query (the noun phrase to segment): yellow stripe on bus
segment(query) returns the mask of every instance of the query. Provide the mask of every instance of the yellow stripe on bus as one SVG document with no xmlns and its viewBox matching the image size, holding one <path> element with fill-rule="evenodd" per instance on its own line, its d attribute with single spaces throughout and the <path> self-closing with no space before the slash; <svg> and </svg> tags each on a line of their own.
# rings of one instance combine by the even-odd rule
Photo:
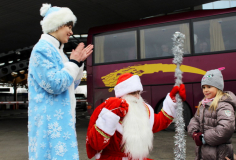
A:
<svg viewBox="0 0 236 160">
<path fill-rule="evenodd" d="M 119 70 L 117 70 L 108 74 L 105 76 L 101 77 L 101 78 L 103 82 L 106 87 L 114 87 L 116 85 L 118 77 L 122 74 L 124 73 L 131 72 L 135 75 L 137 75 L 141 76 L 145 74 L 152 74 L 156 72 L 156 73 L 161 71 L 164 72 L 175 72 L 176 66 L 175 64 L 165 64 L 159 63 L 157 64 L 149 64 L 139 65 L 129 66 Z M 185 65 L 181 65 L 180 68 L 182 72 L 188 73 L 192 73 L 196 74 L 205 75 L 206 71 L 203 70 L 195 67 Z M 110 92 L 114 89 L 112 88 L 110 88 L 109 91 Z"/>
</svg>

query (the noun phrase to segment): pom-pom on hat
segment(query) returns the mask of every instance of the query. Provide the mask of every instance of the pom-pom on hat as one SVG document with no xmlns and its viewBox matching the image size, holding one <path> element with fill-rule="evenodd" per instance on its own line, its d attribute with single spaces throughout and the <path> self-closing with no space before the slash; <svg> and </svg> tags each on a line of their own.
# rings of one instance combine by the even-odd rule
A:
<svg viewBox="0 0 236 160">
<path fill-rule="evenodd" d="M 215 87 L 222 91 L 223 91 L 224 87 L 224 83 L 223 76 L 221 72 L 221 70 L 223 70 L 226 68 L 222 67 L 220 68 L 208 71 L 206 73 L 203 77 L 201 81 L 201 86 L 206 85 L 214 86 Z"/>
<path fill-rule="evenodd" d="M 73 22 L 73 26 L 76 23 L 77 19 L 76 17 L 70 9 L 65 7 L 51 7 L 51 4 L 43 4 L 40 10 L 40 15 L 44 17 L 42 21 L 40 23 L 42 26 L 43 33 L 48 33 L 56 31 L 62 26 L 66 24 L 71 21 Z"/>
<path fill-rule="evenodd" d="M 140 79 L 138 75 L 134 75 L 130 73 L 127 73 L 120 75 L 120 77 L 119 77 L 116 85 L 114 89 L 115 93 L 116 98 L 117 97 L 121 97 L 129 93 L 131 93 L 137 91 L 143 91 L 143 87 L 141 83 Z"/>
</svg>

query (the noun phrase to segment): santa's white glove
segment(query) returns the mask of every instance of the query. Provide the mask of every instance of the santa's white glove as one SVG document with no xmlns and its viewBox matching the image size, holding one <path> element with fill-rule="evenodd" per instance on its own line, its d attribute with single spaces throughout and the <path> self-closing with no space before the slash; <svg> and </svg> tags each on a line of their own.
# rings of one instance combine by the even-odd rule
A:
<svg viewBox="0 0 236 160">
<path fill-rule="evenodd" d="M 177 104 L 173 102 L 173 101 L 170 96 L 169 93 L 168 93 L 164 101 L 163 102 L 163 110 L 169 115 L 175 118 L 176 114 L 176 108 Z"/>
</svg>

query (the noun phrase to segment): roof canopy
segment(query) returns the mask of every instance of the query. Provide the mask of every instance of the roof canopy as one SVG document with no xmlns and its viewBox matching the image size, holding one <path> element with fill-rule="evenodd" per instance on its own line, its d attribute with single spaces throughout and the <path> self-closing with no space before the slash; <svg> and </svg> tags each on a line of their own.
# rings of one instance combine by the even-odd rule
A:
<svg viewBox="0 0 236 160">
<path fill-rule="evenodd" d="M 15 72 L 25 69 L 25 75 L 27 72 L 28 61 L 32 47 L 39 40 L 42 30 L 40 23 L 42 19 L 39 12 L 43 2 L 50 3 L 54 6 L 65 7 L 69 7 L 77 17 L 77 23 L 73 29 L 74 34 L 83 34 L 88 32 L 89 28 L 104 25 L 137 20 L 160 14 L 170 13 L 174 11 L 196 6 L 213 1 L 214 0 L 180 0 L 182 1 L 174 0 L 102 0 L 72 0 L 68 1 L 62 0 L 50 0 L 46 1 L 36 0 L 31 1 L 27 0 L 16 1 L 10 0 L 12 1 L 0 1 L 0 47 L 0 69 L 10 67 L 14 68 L 13 63 L 16 67 Z M 12 76 L 5 69 L 0 75 L 1 82 L 7 82 L 13 80 L 8 78 Z M 66 45 L 66 49 L 75 47 L 73 43 Z M 5 75 L 2 73 L 8 73 Z M 24 76 L 20 76 L 24 79 Z"/>
</svg>

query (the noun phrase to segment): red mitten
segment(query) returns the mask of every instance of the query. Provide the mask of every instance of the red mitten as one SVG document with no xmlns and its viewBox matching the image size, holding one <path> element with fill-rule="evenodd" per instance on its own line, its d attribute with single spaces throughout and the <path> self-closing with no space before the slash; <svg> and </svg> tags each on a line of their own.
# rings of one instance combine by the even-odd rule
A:
<svg viewBox="0 0 236 160">
<path fill-rule="evenodd" d="M 202 141 L 202 132 L 196 132 L 198 133 L 194 132 L 192 137 L 193 137 L 194 140 L 196 145 L 199 146 L 201 146 L 203 144 Z"/>
<path fill-rule="evenodd" d="M 128 110 L 128 106 L 129 106 L 127 102 L 123 99 L 118 98 L 114 97 L 110 97 L 112 98 L 108 98 L 104 103 L 105 103 L 105 106 L 103 106 L 117 115 L 122 118 L 123 117 L 127 114 Z"/>
<path fill-rule="evenodd" d="M 186 94 L 185 85 L 183 84 L 181 84 L 179 90 L 179 94 L 183 101 L 187 100 L 186 99 Z"/>
<path fill-rule="evenodd" d="M 177 94 L 179 90 L 179 86 L 174 86 L 171 91 L 169 95 L 170 95 L 170 96 L 174 103 L 175 101 L 176 103 L 175 95 L 176 97 L 176 92 Z"/>
</svg>

